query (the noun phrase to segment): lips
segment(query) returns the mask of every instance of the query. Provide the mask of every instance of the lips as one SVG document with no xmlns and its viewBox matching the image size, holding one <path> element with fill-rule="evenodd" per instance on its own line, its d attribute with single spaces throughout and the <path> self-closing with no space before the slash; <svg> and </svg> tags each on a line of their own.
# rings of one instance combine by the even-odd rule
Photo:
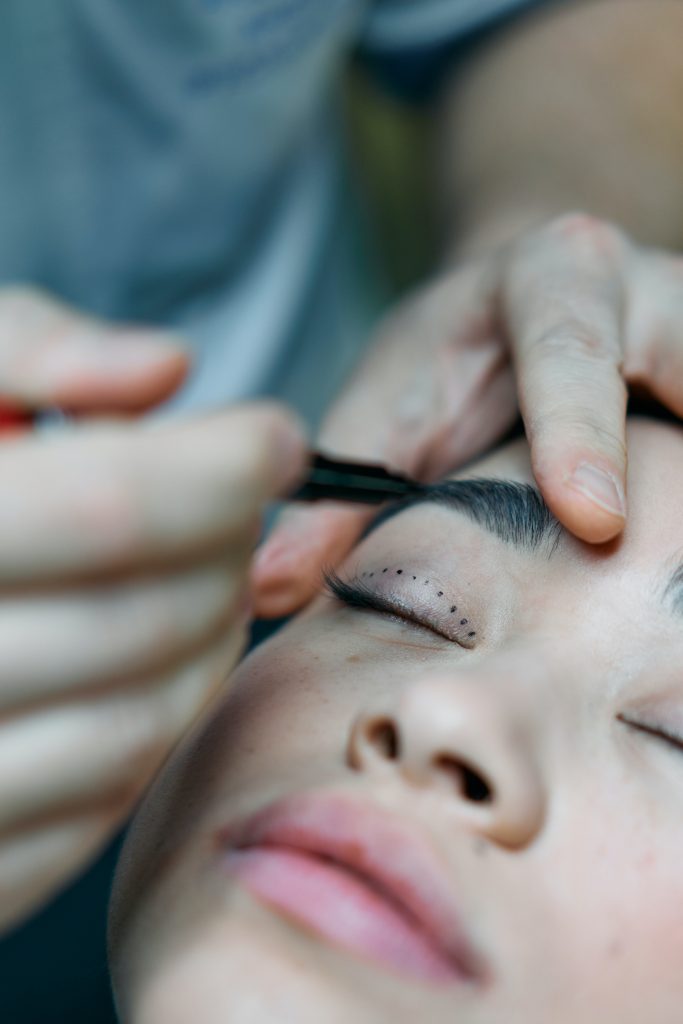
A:
<svg viewBox="0 0 683 1024">
<path fill-rule="evenodd" d="M 463 935 L 448 878 L 428 844 L 387 811 L 337 795 L 309 795 L 281 800 L 243 821 L 220 832 L 218 840 L 227 869 L 252 895 L 301 927 L 366 959 L 422 981 L 444 984 L 483 981 L 484 965 Z"/>
</svg>

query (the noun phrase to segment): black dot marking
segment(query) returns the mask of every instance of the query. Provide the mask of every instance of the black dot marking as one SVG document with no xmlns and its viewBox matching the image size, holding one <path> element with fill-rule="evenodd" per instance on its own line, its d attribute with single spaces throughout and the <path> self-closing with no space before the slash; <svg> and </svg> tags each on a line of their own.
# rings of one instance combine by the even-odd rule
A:
<svg viewBox="0 0 683 1024">
<path fill-rule="evenodd" d="M 371 577 L 375 576 L 374 575 L 374 572 L 372 572 L 368 575 Z"/>
<path fill-rule="evenodd" d="M 415 581 L 417 578 L 417 577 L 413 575 L 412 579 Z"/>
<path fill-rule="evenodd" d="M 439 597 L 443 596 L 443 591 L 438 591 L 438 595 Z"/>
<path fill-rule="evenodd" d="M 468 622 L 469 621 L 465 618 L 460 620 L 460 625 L 466 625 Z"/>
<path fill-rule="evenodd" d="M 456 605 L 452 605 L 450 609 L 450 612 L 453 613 L 457 610 L 457 606 Z"/>
<path fill-rule="evenodd" d="M 430 582 L 429 581 L 427 578 L 424 582 L 425 586 L 426 585 Z"/>
<path fill-rule="evenodd" d="M 475 631 L 471 631 L 468 633 L 468 637 L 473 637 L 476 635 Z"/>
<path fill-rule="evenodd" d="M 381 571 L 384 573 L 385 573 L 389 570 L 386 568 L 385 568 Z"/>
<path fill-rule="evenodd" d="M 404 570 L 401 569 L 397 570 L 397 574 L 399 574 L 399 575 L 403 573 L 403 571 Z"/>
</svg>

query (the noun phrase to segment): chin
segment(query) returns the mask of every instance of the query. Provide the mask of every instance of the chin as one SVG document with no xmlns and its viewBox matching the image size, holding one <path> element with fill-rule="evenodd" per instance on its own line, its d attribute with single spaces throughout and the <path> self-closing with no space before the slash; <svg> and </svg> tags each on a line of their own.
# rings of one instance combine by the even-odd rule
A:
<svg viewBox="0 0 683 1024">
<path fill-rule="evenodd" d="M 121 1024 L 352 1024 L 410 1024 L 424 1020 L 453 1021 L 452 993 L 439 996 L 369 962 L 321 941 L 319 937 L 275 913 L 237 886 L 231 886 L 227 902 L 215 902 L 211 913 L 202 894 L 195 903 L 184 896 L 182 912 L 167 916 L 164 895 L 134 910 L 112 953 L 112 976 Z"/>
<path fill-rule="evenodd" d="M 135 972 L 128 972 L 120 957 L 113 972 L 122 1024 L 286 1024 L 378 1024 L 405 1019 L 380 992 L 367 992 L 367 979 L 362 978 L 364 966 L 341 961 L 335 951 L 326 950 L 314 936 L 308 937 L 240 894 L 229 915 L 203 922 L 176 939 L 162 938 L 163 954 L 151 953 L 155 963 L 145 962 L 144 951 L 138 947 L 134 952 Z"/>
</svg>

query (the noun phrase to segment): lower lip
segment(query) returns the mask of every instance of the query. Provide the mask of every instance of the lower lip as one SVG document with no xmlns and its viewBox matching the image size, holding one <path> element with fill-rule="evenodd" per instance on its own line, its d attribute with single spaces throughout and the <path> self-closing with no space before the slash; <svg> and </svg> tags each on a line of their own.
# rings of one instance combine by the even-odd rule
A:
<svg viewBox="0 0 683 1024">
<path fill-rule="evenodd" d="M 270 845 L 232 851 L 227 858 L 228 868 L 256 898 L 330 942 L 362 957 L 422 981 L 445 983 L 465 980 L 462 971 L 419 926 L 400 911 L 391 901 L 344 867 L 301 850 Z"/>
</svg>

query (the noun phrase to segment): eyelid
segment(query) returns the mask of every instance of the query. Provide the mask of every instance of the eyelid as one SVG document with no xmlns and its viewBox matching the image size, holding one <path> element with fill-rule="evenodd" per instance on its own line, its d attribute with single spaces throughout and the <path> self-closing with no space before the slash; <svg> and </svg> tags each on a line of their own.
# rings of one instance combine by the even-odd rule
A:
<svg viewBox="0 0 683 1024">
<path fill-rule="evenodd" d="M 426 630 L 440 638 L 467 650 L 471 649 L 474 645 L 442 631 L 435 622 L 420 614 L 408 604 L 392 600 L 391 596 L 379 594 L 363 583 L 355 580 L 345 581 L 334 571 L 326 571 L 324 575 L 325 589 L 333 598 L 350 608 L 358 610 L 366 610 L 392 617 Z"/>
<path fill-rule="evenodd" d="M 618 714 L 617 719 L 622 723 L 635 730 L 667 744 L 683 753 L 683 737 L 672 732 L 663 727 L 642 721 L 627 718 L 624 714 Z"/>
</svg>

